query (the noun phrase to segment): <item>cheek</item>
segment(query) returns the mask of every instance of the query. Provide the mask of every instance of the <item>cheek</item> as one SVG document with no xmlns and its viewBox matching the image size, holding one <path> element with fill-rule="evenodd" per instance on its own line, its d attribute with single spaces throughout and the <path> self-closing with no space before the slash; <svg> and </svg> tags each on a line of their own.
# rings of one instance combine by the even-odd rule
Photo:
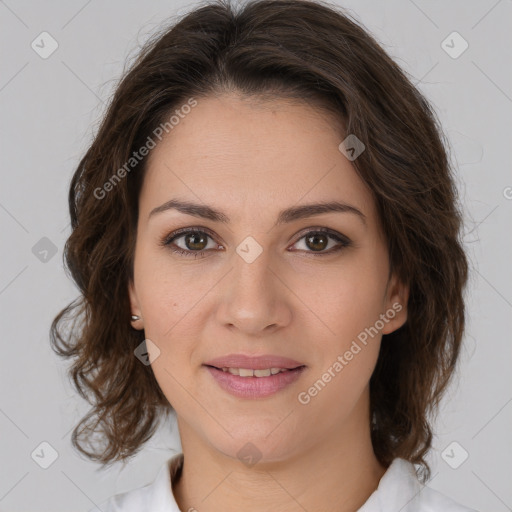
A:
<svg viewBox="0 0 512 512">
<path fill-rule="evenodd" d="M 361 336 L 360 335 L 376 324 L 382 311 L 382 298 L 379 287 L 374 284 L 366 287 L 359 278 L 356 282 L 351 282 L 341 290 L 334 299 L 334 306 L 329 310 L 333 325 L 332 329 L 338 338 L 346 343 Z"/>
<path fill-rule="evenodd" d="M 336 280 L 331 279 L 329 291 L 318 295 L 314 305 L 322 324 L 315 318 L 311 320 L 310 328 L 305 330 L 314 348 L 313 358 L 314 364 L 309 376 L 305 383 L 299 402 L 306 405 L 310 403 L 314 408 L 331 410 L 333 426 L 352 409 L 359 400 L 368 384 L 378 358 L 381 338 L 380 330 L 375 327 L 382 311 L 382 299 L 384 287 L 371 272 L 364 275 L 356 272 L 339 275 Z M 314 335 L 314 329 L 318 329 L 318 335 Z"/>
<path fill-rule="evenodd" d="M 309 329 L 305 330 L 315 348 L 314 361 L 314 370 L 308 380 L 307 386 L 312 386 L 310 394 L 306 388 L 305 402 L 309 398 L 319 406 L 329 407 L 329 404 L 336 403 L 339 414 L 351 409 L 366 388 L 378 358 L 381 338 L 381 326 L 379 320 L 383 311 L 383 300 L 387 280 L 386 269 L 372 254 L 366 256 L 360 252 L 351 259 L 347 258 L 339 267 L 316 281 L 320 286 L 314 286 L 315 293 L 311 301 L 311 308 L 317 315 L 321 322 L 312 315 L 308 321 Z M 318 329 L 318 335 L 314 335 L 314 329 Z"/>
<path fill-rule="evenodd" d="M 301 285 L 300 295 L 308 298 L 306 303 L 316 315 L 312 315 L 312 322 L 315 316 L 322 322 L 318 326 L 341 348 L 348 343 L 361 332 L 375 324 L 383 310 L 383 299 L 385 292 L 385 280 L 378 266 L 354 257 L 352 261 L 347 261 L 344 265 L 323 274 L 320 278 L 310 275 L 310 281 L 317 284 L 309 286 Z"/>
<path fill-rule="evenodd" d="M 165 248 L 153 247 L 148 240 L 146 246 L 140 248 L 135 264 L 135 271 L 138 282 L 138 293 L 143 309 L 145 329 L 149 338 L 149 333 L 159 339 L 164 339 L 170 336 L 178 329 L 183 318 L 187 315 L 203 293 L 206 285 L 192 275 L 192 266 L 186 269 L 179 265 L 173 264 L 172 256 Z"/>
<path fill-rule="evenodd" d="M 195 295 L 193 286 L 188 286 L 182 275 L 173 271 L 172 267 L 160 255 L 146 254 L 141 250 L 135 265 L 135 271 L 137 282 L 137 292 L 141 305 L 144 322 L 144 335 L 157 347 L 153 349 L 156 357 L 151 356 L 152 369 L 159 384 L 166 396 L 170 400 L 169 392 L 173 393 L 176 388 L 175 378 L 181 381 L 181 369 L 187 365 L 190 358 L 188 354 L 191 352 L 190 340 L 197 339 L 193 331 L 195 323 L 191 321 Z"/>
<path fill-rule="evenodd" d="M 324 338 L 321 367 L 322 371 L 330 369 L 330 375 L 342 376 L 332 380 L 337 382 L 333 387 L 350 389 L 349 394 L 357 388 L 362 389 L 371 375 L 379 353 L 381 336 L 380 332 L 375 326 L 380 314 L 380 300 L 376 300 L 372 293 L 365 293 L 359 283 L 351 289 L 348 287 L 336 296 L 332 306 L 329 310 L 325 308 L 327 321 L 331 331 Z M 354 387 L 356 381 L 361 385 Z M 329 379 L 329 375 L 324 378 Z"/>
<path fill-rule="evenodd" d="M 195 315 L 194 305 L 204 293 L 194 293 L 193 282 L 189 286 L 181 275 L 170 275 L 169 268 L 162 270 L 154 266 L 141 287 L 140 295 L 144 310 L 144 326 L 146 338 L 151 340 L 158 348 L 156 358 L 151 358 L 151 367 L 159 386 L 171 405 L 180 411 L 187 407 L 190 397 L 187 391 L 190 387 L 190 369 L 197 342 L 200 338 L 200 323 Z"/>
</svg>

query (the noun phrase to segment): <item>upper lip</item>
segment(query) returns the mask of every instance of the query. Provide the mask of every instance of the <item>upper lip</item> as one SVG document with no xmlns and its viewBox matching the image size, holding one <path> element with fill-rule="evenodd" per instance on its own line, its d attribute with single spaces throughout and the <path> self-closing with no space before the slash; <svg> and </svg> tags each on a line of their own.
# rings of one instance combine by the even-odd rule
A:
<svg viewBox="0 0 512 512">
<path fill-rule="evenodd" d="M 268 354 L 256 356 L 250 356 L 242 354 L 230 354 L 213 359 L 211 359 L 203 364 L 220 368 L 226 367 L 231 368 L 256 369 L 279 368 L 286 369 L 292 369 L 306 365 L 290 358 Z"/>
</svg>

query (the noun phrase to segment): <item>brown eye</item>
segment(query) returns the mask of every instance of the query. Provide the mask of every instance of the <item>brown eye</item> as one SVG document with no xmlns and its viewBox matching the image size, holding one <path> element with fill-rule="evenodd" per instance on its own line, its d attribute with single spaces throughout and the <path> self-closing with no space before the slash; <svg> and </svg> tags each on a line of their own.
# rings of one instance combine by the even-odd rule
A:
<svg viewBox="0 0 512 512">
<path fill-rule="evenodd" d="M 328 243 L 328 236 L 324 234 L 320 234 L 316 233 L 311 235 L 306 236 L 306 245 L 310 248 L 315 251 L 322 251 L 327 247 Z"/>
<path fill-rule="evenodd" d="M 190 250 L 205 250 L 208 240 L 208 235 L 201 233 L 197 233 L 193 232 L 185 235 L 183 237 L 186 248 Z"/>
<path fill-rule="evenodd" d="M 351 245 L 352 242 L 345 236 L 324 228 L 322 228 L 308 232 L 293 245 L 296 245 L 304 239 L 303 247 L 299 249 L 319 256 L 331 254 Z"/>
<path fill-rule="evenodd" d="M 191 228 L 186 228 L 174 232 L 163 239 L 160 244 L 164 246 L 168 246 L 172 251 L 185 256 L 204 257 L 209 250 L 218 247 L 222 247 L 215 243 L 212 236 L 203 229 Z M 343 235 L 326 228 L 320 228 L 315 230 L 311 230 L 299 239 L 295 244 L 303 243 L 303 247 L 299 248 L 301 252 L 305 252 L 317 256 L 328 255 L 340 251 L 344 248 L 352 245 L 352 241 Z M 213 245 L 208 247 L 209 240 L 211 240 Z"/>
<path fill-rule="evenodd" d="M 191 228 L 175 231 L 160 241 L 160 245 L 167 246 L 174 252 L 187 256 L 203 257 L 206 251 L 217 246 L 210 235 L 203 230 Z M 212 242 L 212 246 L 208 247 L 209 238 Z"/>
</svg>

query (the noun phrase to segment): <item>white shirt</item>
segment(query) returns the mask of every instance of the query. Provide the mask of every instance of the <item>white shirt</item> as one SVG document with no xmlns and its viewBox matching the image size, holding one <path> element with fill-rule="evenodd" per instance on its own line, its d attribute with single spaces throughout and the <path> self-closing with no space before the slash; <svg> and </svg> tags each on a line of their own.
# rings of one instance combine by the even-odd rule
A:
<svg viewBox="0 0 512 512">
<path fill-rule="evenodd" d="M 395 458 L 379 482 L 378 487 L 358 511 L 359 512 L 478 512 L 473 509 L 462 506 L 443 494 L 422 484 L 418 479 L 413 463 L 401 458 Z M 89 512 L 181 512 L 177 504 L 172 491 L 171 482 L 181 474 L 183 459 L 183 453 L 178 453 L 163 464 L 155 480 L 151 483 L 133 490 L 114 495 Z"/>
</svg>

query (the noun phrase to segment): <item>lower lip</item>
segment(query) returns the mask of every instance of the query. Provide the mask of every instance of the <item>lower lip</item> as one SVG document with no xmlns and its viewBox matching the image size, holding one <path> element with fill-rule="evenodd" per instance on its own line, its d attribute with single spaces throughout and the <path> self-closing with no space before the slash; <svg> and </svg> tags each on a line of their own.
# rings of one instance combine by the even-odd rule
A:
<svg viewBox="0 0 512 512">
<path fill-rule="evenodd" d="M 241 377 L 209 366 L 205 366 L 210 373 L 220 386 L 221 388 L 235 396 L 245 398 L 261 398 L 270 396 L 290 385 L 298 379 L 305 369 L 305 366 L 292 370 L 290 370 L 266 377 Z"/>
</svg>

